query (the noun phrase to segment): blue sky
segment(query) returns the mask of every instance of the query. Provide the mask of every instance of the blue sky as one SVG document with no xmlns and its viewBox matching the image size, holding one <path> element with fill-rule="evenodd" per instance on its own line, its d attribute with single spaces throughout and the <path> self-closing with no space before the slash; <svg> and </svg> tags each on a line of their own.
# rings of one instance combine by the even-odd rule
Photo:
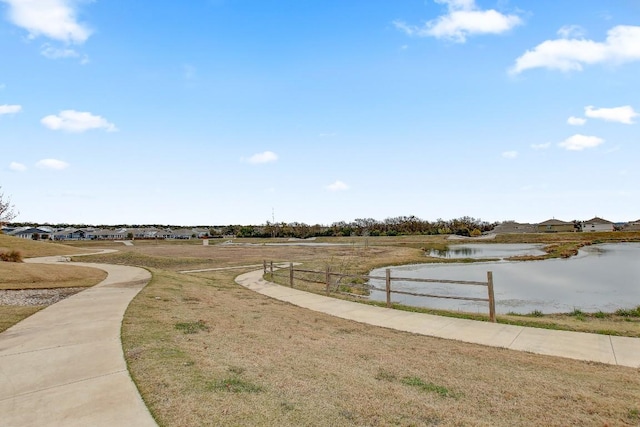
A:
<svg viewBox="0 0 640 427">
<path fill-rule="evenodd" d="M 640 131 L 640 2 L 633 0 L 594 1 L 522 0 L 304 0 L 193 0 L 189 2 L 76 0 L 0 0 L 0 185 L 20 212 L 17 221 L 105 224 L 125 223 L 198 224 L 262 224 L 269 220 L 329 224 L 335 221 L 413 215 L 429 220 L 471 216 L 490 221 L 540 222 L 550 218 L 585 220 L 597 215 L 616 222 L 640 219 Z"/>
</svg>

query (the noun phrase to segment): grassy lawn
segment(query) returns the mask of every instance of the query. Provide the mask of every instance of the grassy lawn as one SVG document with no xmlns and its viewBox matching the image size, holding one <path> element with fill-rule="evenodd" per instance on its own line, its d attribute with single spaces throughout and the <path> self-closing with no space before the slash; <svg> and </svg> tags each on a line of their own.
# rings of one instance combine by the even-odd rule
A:
<svg viewBox="0 0 640 427">
<path fill-rule="evenodd" d="M 220 425 L 283 426 L 316 425 L 346 426 L 359 425 L 481 425 L 502 426 L 525 425 L 637 425 L 640 421 L 640 378 L 634 369 L 541 356 L 421 336 L 364 325 L 299 308 L 252 292 L 236 285 L 233 278 L 243 270 L 222 271 L 185 275 L 165 270 L 153 269 L 153 281 L 138 295 L 128 309 L 123 326 L 124 349 L 130 370 L 149 408 L 162 426 Z"/>
<path fill-rule="evenodd" d="M 48 289 L 72 287 L 86 287 L 95 285 L 106 278 L 106 272 L 92 268 L 70 265 L 53 265 L 0 262 L 0 290 L 17 289 Z"/>
</svg>

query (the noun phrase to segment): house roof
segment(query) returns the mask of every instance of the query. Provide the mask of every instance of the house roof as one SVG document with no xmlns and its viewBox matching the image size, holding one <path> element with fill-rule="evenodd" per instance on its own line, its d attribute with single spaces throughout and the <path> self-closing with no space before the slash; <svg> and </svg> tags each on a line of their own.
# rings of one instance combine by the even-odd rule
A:
<svg viewBox="0 0 640 427">
<path fill-rule="evenodd" d="M 595 217 L 583 223 L 588 224 L 613 224 L 613 223 L 609 221 L 598 217 Z"/>
<path fill-rule="evenodd" d="M 40 233 L 49 234 L 53 233 L 53 230 L 49 227 L 35 227 L 23 226 L 25 227 L 20 227 L 9 232 L 6 234 L 15 236 L 20 235 Z"/>
<path fill-rule="evenodd" d="M 568 222 L 567 222 L 555 219 L 550 219 L 548 220 L 540 223 L 537 225 L 544 225 L 542 226 L 551 225 L 571 225 L 574 223 Z"/>
</svg>

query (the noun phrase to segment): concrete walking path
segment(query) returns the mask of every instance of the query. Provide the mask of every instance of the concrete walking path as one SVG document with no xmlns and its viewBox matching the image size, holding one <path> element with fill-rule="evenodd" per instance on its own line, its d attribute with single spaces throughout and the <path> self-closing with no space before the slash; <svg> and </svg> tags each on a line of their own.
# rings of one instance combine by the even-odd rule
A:
<svg viewBox="0 0 640 427">
<path fill-rule="evenodd" d="M 236 279 L 237 283 L 261 294 L 305 308 L 358 322 L 429 336 L 534 353 L 636 368 L 640 368 L 640 338 L 619 337 L 595 334 L 544 329 L 492 323 L 402 311 L 357 303 L 324 296 L 274 284 L 263 279 L 263 270 L 241 274 Z"/>
<path fill-rule="evenodd" d="M 0 334 L 0 426 L 157 426 L 129 375 L 123 354 L 120 333 L 124 312 L 133 298 L 150 280 L 150 272 L 140 268 L 105 264 L 73 263 L 74 265 L 97 268 L 107 272 L 108 276 L 103 282 L 48 307 L 38 312 Z M 37 263 L 54 263 L 68 260 L 68 257 L 46 257 L 26 260 Z"/>
</svg>

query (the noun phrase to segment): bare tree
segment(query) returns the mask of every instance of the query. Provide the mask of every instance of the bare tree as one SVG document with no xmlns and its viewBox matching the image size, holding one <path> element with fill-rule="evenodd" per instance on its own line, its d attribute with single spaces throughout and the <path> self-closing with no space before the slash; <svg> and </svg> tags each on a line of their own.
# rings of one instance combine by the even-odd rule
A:
<svg viewBox="0 0 640 427">
<path fill-rule="evenodd" d="M 15 206 L 11 203 L 11 199 L 9 197 L 5 198 L 5 194 L 0 191 L 0 227 L 14 219 L 19 213 L 15 210 Z M 1 185 L 0 188 L 1 191 Z"/>
</svg>

